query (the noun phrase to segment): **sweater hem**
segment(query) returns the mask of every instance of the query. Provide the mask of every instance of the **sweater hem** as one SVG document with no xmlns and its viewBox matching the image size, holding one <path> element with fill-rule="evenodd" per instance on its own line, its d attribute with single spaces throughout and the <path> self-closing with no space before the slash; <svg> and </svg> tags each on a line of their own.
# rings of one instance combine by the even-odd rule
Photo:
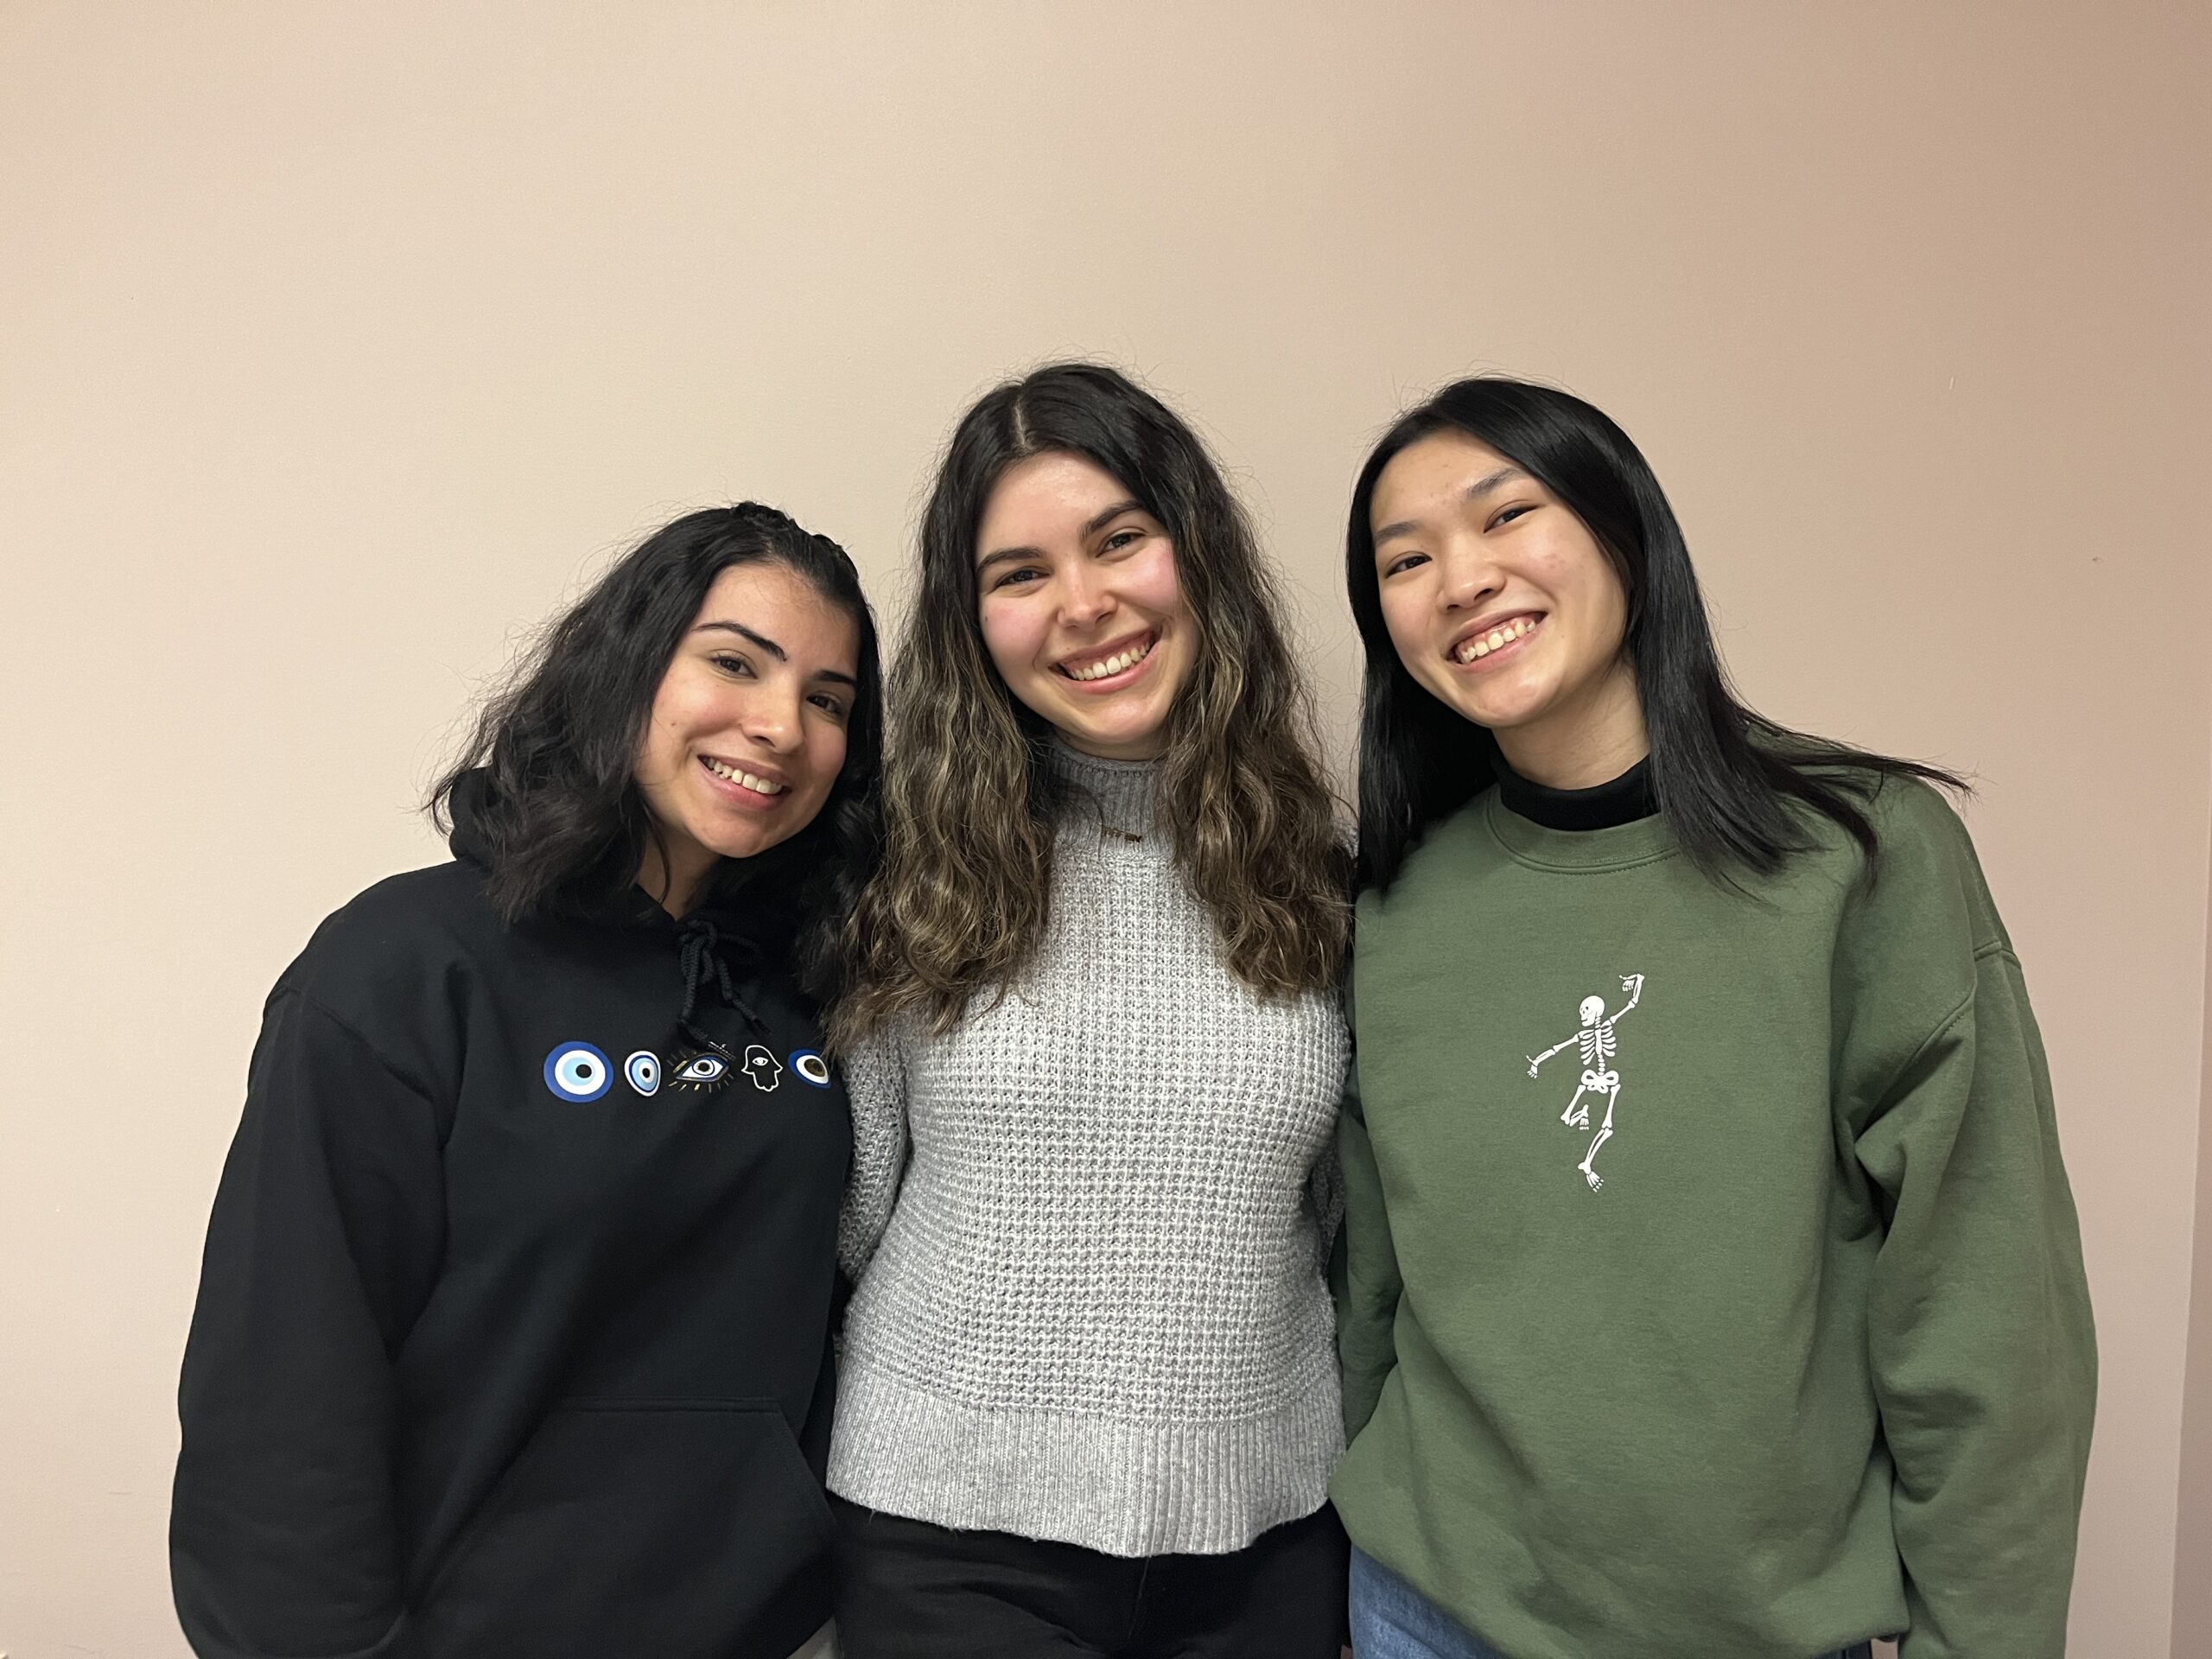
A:
<svg viewBox="0 0 2212 1659">
<path fill-rule="evenodd" d="M 1340 1402 L 1333 1375 L 1325 1370 L 1309 1389 L 1263 1414 L 1217 1422 L 1126 1421 L 1047 1412 L 977 1407 L 945 1400 L 889 1374 L 849 1363 L 841 1382 L 826 1484 L 842 1498 L 878 1510 L 957 1529 L 995 1531 L 1074 1544 L 1105 1554 L 1132 1559 L 1166 1554 L 1222 1554 L 1243 1548 L 1268 1529 L 1313 1513 L 1327 1498 L 1327 1482 L 1343 1448 Z"/>
</svg>

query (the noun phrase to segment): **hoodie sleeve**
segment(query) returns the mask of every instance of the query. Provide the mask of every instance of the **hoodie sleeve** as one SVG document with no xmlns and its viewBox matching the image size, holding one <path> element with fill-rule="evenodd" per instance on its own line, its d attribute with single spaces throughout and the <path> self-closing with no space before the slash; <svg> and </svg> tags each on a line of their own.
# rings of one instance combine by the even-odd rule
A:
<svg viewBox="0 0 2212 1659">
<path fill-rule="evenodd" d="M 1879 1192 L 1888 1222 L 1869 1294 L 1870 1359 L 1885 1440 L 1895 1465 L 1891 1523 L 1905 1574 L 1910 1625 L 1902 1659 L 1968 1659 L 1988 1653 L 2055 1659 L 2065 1652 L 2067 1611 L 2094 1408 L 2096 1354 L 2076 1219 L 2061 1154 L 2047 1065 L 2020 971 L 1961 829 L 1944 808 L 1933 858 L 1906 846 L 1885 864 L 1876 910 L 1895 907 L 1880 950 L 1851 963 L 1868 988 L 1847 1050 L 1904 1057 L 1854 1124 L 1856 1157 Z M 1876 984 L 1910 985 L 1930 955 L 1959 963 L 1948 1007 L 1900 1029 L 1884 1018 Z"/>
<path fill-rule="evenodd" d="M 1331 1276 L 1337 1303 L 1344 1429 L 1348 1446 L 1371 1417 L 1387 1378 L 1395 1364 L 1394 1327 L 1402 1287 L 1377 1166 L 1359 1096 L 1356 1020 L 1348 988 L 1345 1015 L 1352 1028 L 1354 1050 L 1347 1072 L 1338 1140 L 1343 1190 L 1344 1218 Z"/>
<path fill-rule="evenodd" d="M 184 1632 L 202 1659 L 251 1659 L 312 1653 L 340 1659 L 414 1659 L 418 1651 L 405 1616 L 393 1492 L 394 1354 L 428 1295 L 444 1244 L 440 1114 L 420 1088 L 395 1071 L 354 1032 L 296 992 L 281 989 L 270 1006 L 251 1068 L 246 1106 L 215 1198 L 179 1395 L 182 1435 L 170 1526 L 173 1587 Z"/>
<path fill-rule="evenodd" d="M 855 1046 L 845 1064 L 847 1090 L 853 1121 L 854 1147 L 852 1169 L 840 1217 L 838 1255 L 841 1268 L 857 1285 L 888 1226 L 902 1178 L 908 1143 L 906 1061 L 899 1020 L 881 1026 Z"/>
</svg>

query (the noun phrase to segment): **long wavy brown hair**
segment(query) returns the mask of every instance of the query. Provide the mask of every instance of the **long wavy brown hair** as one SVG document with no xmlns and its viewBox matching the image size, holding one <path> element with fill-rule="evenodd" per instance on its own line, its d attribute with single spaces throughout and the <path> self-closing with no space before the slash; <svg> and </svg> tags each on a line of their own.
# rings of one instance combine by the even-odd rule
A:
<svg viewBox="0 0 2212 1659">
<path fill-rule="evenodd" d="M 1012 695 L 990 663 L 981 630 L 974 543 L 990 492 L 1009 466 L 1046 451 L 1081 455 L 1112 475 L 1167 531 L 1198 644 L 1192 670 L 1169 714 L 1155 810 L 1190 887 L 1211 914 L 1226 968 L 1258 993 L 1284 996 L 1335 983 L 1349 942 L 1349 861 L 1315 751 L 1311 703 L 1279 622 L 1281 605 L 1249 521 L 1198 435 L 1157 398 L 1109 366 L 1066 362 L 996 387 L 962 418 L 941 464 L 920 532 L 918 594 L 890 682 L 893 727 L 884 778 L 886 852 L 849 925 L 852 991 L 834 1013 L 832 1038 L 848 1043 L 893 1015 L 913 1011 L 940 1033 L 957 1022 L 976 994 L 1002 991 L 1034 954 L 1047 923 L 1055 826 L 1064 789 L 1044 760 L 1052 728 Z"/>
</svg>

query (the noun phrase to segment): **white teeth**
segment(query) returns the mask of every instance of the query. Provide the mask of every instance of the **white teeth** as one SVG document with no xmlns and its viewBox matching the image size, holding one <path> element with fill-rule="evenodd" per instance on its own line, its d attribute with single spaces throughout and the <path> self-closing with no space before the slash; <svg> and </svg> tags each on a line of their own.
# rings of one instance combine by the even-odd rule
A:
<svg viewBox="0 0 2212 1659">
<path fill-rule="evenodd" d="M 1453 652 L 1455 659 L 1462 664 L 1480 658 L 1528 634 L 1535 629 L 1540 619 L 1522 617 L 1488 632 L 1463 641 Z"/>
<path fill-rule="evenodd" d="M 1141 646 L 1129 648 L 1088 668 L 1066 670 L 1069 677 L 1078 681 L 1094 681 L 1123 671 L 1148 655 L 1153 644 L 1147 643 Z"/>
<path fill-rule="evenodd" d="M 709 758 L 706 762 L 709 768 L 725 779 L 734 782 L 758 793 L 772 796 L 784 792 L 788 786 L 785 784 L 765 779 Z"/>
</svg>

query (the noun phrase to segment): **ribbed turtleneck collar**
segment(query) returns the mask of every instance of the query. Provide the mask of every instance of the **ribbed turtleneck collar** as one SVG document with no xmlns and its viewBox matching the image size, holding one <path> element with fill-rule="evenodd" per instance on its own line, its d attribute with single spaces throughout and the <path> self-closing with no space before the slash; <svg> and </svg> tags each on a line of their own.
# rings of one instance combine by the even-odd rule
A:
<svg viewBox="0 0 2212 1659">
<path fill-rule="evenodd" d="M 1082 753 L 1055 735 L 1046 746 L 1046 759 L 1054 778 L 1095 805 L 1105 826 L 1126 835 L 1143 836 L 1152 829 L 1157 787 L 1157 766 L 1155 762 L 1109 760 Z"/>
<path fill-rule="evenodd" d="M 1500 801 L 1510 812 L 1543 827 L 1558 830 L 1581 831 L 1613 828 L 1654 816 L 1658 810 L 1649 783 L 1649 757 L 1611 780 L 1586 789 L 1559 790 L 1521 778 L 1498 753 L 1493 760 Z"/>
</svg>

